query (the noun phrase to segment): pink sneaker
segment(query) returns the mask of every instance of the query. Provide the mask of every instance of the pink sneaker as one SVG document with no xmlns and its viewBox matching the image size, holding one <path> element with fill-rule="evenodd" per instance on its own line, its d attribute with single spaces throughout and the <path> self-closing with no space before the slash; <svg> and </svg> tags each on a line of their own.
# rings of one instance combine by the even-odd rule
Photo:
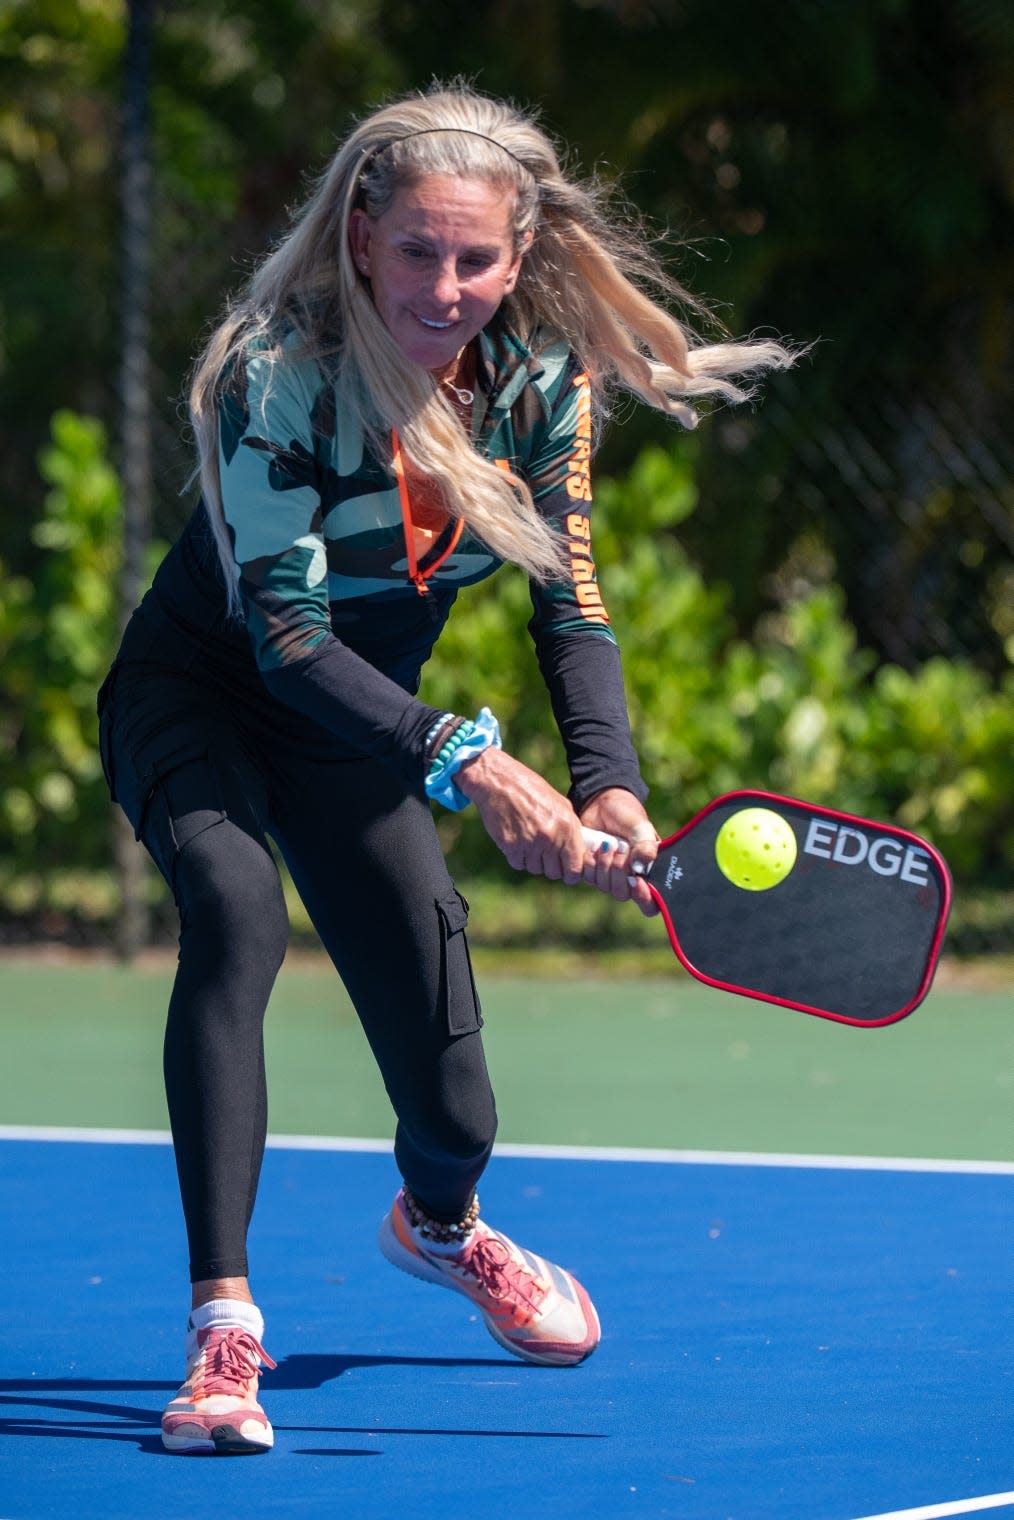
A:
<svg viewBox="0 0 1014 1520">
<path fill-rule="evenodd" d="M 199 1330 L 195 1354 L 188 1367 L 186 1380 L 164 1411 L 161 1424 L 163 1445 L 174 1453 L 251 1454 L 269 1450 L 273 1444 L 273 1430 L 257 1399 L 260 1363 L 272 1369 L 276 1366 L 252 1334 L 239 1326 Z"/>
<path fill-rule="evenodd" d="M 394 1265 L 416 1277 L 455 1290 L 470 1299 L 481 1312 L 488 1331 L 502 1346 L 525 1360 L 540 1364 L 562 1366 L 578 1364 L 593 1352 L 601 1336 L 597 1314 L 584 1288 L 568 1271 L 523 1249 L 479 1220 L 458 1251 L 451 1253 L 434 1246 L 411 1224 L 402 1189 L 380 1227 L 378 1241 L 382 1254 Z"/>
</svg>

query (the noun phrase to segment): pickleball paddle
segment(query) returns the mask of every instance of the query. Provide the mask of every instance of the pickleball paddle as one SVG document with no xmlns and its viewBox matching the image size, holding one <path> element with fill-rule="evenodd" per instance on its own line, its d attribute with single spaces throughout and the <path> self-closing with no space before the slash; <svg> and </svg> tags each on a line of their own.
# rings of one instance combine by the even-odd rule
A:
<svg viewBox="0 0 1014 1520">
<path fill-rule="evenodd" d="M 872 1028 L 896 1022 L 915 1010 L 928 993 L 941 949 L 951 900 L 951 878 L 942 856 L 931 844 L 904 829 L 758 790 L 742 790 L 718 797 L 663 843 L 645 878 L 663 917 L 674 952 L 688 973 L 711 986 L 844 1023 Z M 608 837 L 585 830 L 588 843 L 599 849 Z"/>
</svg>

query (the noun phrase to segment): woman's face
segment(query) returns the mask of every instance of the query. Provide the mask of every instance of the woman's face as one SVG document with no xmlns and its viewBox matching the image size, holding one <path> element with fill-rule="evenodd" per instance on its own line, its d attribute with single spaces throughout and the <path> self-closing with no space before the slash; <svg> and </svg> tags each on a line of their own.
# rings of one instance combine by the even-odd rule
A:
<svg viewBox="0 0 1014 1520">
<path fill-rule="evenodd" d="M 516 284 L 523 254 L 515 254 L 513 229 L 514 195 L 480 180 L 432 174 L 397 190 L 388 209 L 374 220 L 362 209 L 353 210 L 348 228 L 355 266 L 370 280 L 374 304 L 388 329 L 407 358 L 440 376 L 451 372 L 462 349 L 478 334 Z"/>
</svg>

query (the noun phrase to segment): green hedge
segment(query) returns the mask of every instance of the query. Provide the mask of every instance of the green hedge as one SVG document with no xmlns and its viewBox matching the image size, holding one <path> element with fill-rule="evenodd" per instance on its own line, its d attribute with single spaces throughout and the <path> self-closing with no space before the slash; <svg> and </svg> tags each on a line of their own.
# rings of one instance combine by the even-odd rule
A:
<svg viewBox="0 0 1014 1520">
<path fill-rule="evenodd" d="M 108 832 L 96 746 L 95 693 L 110 658 L 116 627 L 116 582 L 119 570 L 120 493 L 117 477 L 109 462 L 104 431 L 97 421 L 64 410 L 52 418 L 52 443 L 40 454 L 39 470 L 48 488 L 41 518 L 33 526 L 34 561 L 31 575 L 13 575 L 0 563 L 0 705 L 3 741 L 0 745 L 0 860 L 7 885 L 30 873 L 101 864 L 106 853 Z"/>
<path fill-rule="evenodd" d="M 1010 882 L 1014 851 L 1011 757 L 1014 750 L 1014 673 L 998 686 L 972 664 L 934 660 L 911 672 L 881 664 L 858 646 L 839 588 L 831 581 L 792 587 L 746 637 L 736 635 L 727 589 L 704 582 L 679 545 L 678 527 L 696 506 L 692 451 L 647 449 L 624 481 L 602 480 L 597 488 L 595 546 L 605 599 L 622 646 L 633 728 L 659 826 L 675 826 L 721 791 L 754 784 L 899 823 L 923 833 L 947 855 L 958 881 L 1000 887 Z M 426 697 L 460 711 L 486 701 L 501 715 L 509 746 L 529 763 L 563 783 L 562 760 L 525 632 L 526 594 L 518 576 L 505 576 L 469 594 L 456 611 L 426 676 Z M 472 873 L 487 868 L 488 850 L 468 816 L 442 825 Z M 826 557 L 810 554 L 810 561 L 829 573 Z"/>
<path fill-rule="evenodd" d="M 667 449 L 648 448 L 625 479 L 597 484 L 595 545 L 606 601 L 622 645 L 632 722 L 658 826 L 671 829 L 721 791 L 755 784 L 902 824 L 928 836 L 950 860 L 967 920 L 993 946 L 1011 943 L 1009 886 L 1014 855 L 1014 814 L 1010 782 L 1014 735 L 1014 674 L 996 684 L 972 664 L 934 660 L 913 671 L 877 664 L 857 643 L 827 556 L 811 547 L 797 557 L 807 573 L 781 577 L 767 612 L 746 638 L 736 629 L 728 588 L 706 584 L 679 544 L 679 527 L 697 507 L 692 439 Z M 95 421 L 64 412 L 53 419 L 53 439 L 39 463 L 50 490 L 34 533 L 39 565 L 31 580 L 0 572 L 0 687 L 4 744 L 0 750 L 0 916 L 23 920 L 48 911 L 53 923 L 108 923 L 116 906 L 109 861 L 109 808 L 96 754 L 94 695 L 115 641 L 120 502 L 102 431 Z M 499 714 L 511 751 L 562 787 L 566 785 L 562 754 L 526 629 L 530 611 L 524 577 L 508 571 L 462 596 L 424 678 L 423 696 L 434 704 L 469 713 L 485 702 Z M 575 943 L 650 941 L 653 925 L 636 925 L 593 892 L 570 894 L 547 883 L 519 883 L 490 844 L 474 814 L 441 815 L 438 825 L 453 868 L 475 899 L 477 936 L 493 943 L 538 943 L 554 936 Z"/>
</svg>

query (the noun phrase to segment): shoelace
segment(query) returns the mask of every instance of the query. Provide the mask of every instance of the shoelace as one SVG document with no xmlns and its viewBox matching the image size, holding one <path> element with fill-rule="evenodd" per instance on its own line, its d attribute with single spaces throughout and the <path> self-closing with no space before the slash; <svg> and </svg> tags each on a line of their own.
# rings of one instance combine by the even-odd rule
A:
<svg viewBox="0 0 1014 1520">
<path fill-rule="evenodd" d="M 277 1366 L 252 1334 L 240 1328 L 224 1330 L 212 1330 L 201 1348 L 201 1354 L 198 1364 L 198 1378 L 192 1382 L 194 1397 L 203 1397 L 213 1394 L 241 1396 L 258 1368 L 258 1359 L 272 1370 Z"/>
<path fill-rule="evenodd" d="M 495 1236 L 485 1236 L 476 1241 L 463 1265 L 477 1278 L 493 1299 L 512 1303 L 518 1323 L 525 1323 L 534 1318 L 547 1295 L 548 1289 L 526 1266 L 515 1258 L 508 1247 Z"/>
</svg>

